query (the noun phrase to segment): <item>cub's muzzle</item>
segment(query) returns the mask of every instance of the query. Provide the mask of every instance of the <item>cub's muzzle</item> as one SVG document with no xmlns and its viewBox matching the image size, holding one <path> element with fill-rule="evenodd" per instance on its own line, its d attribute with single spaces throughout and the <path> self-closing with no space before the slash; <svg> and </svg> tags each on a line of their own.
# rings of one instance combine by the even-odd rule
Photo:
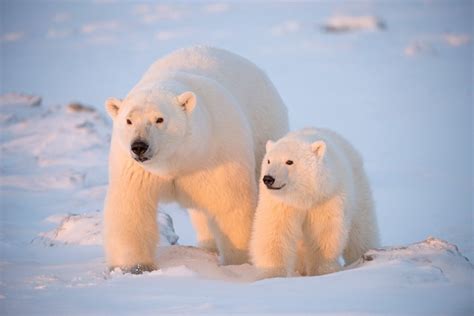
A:
<svg viewBox="0 0 474 316">
<path fill-rule="evenodd" d="M 265 175 L 262 180 L 264 184 L 265 184 L 268 189 L 273 190 L 278 190 L 282 189 L 285 185 L 285 184 L 279 187 L 274 187 L 273 185 L 275 182 L 275 178 L 269 175 Z"/>
</svg>

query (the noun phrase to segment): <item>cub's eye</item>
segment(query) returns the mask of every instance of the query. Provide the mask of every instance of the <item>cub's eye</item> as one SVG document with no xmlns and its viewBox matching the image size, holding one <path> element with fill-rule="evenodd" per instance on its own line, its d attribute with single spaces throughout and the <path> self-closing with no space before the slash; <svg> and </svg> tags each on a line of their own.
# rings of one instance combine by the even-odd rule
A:
<svg viewBox="0 0 474 316">
<path fill-rule="evenodd" d="M 126 122 L 128 125 L 132 125 L 132 121 L 129 119 L 127 119 Z"/>
<path fill-rule="evenodd" d="M 156 123 L 161 123 L 165 120 L 161 117 L 160 117 L 156 119 Z"/>
<path fill-rule="evenodd" d="M 286 163 L 288 165 L 293 165 L 294 162 L 291 160 L 287 160 Z"/>
<path fill-rule="evenodd" d="M 267 163 L 270 164 L 270 160 L 267 160 Z"/>
</svg>

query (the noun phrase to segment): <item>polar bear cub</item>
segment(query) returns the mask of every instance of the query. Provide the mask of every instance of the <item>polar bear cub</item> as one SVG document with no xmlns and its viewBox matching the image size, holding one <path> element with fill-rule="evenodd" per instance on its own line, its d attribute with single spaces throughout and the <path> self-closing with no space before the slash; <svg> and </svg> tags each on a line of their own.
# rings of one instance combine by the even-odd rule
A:
<svg viewBox="0 0 474 316">
<path fill-rule="evenodd" d="M 342 254 L 346 264 L 352 263 L 370 248 L 378 246 L 378 230 L 371 192 L 361 157 L 349 143 L 335 132 L 325 129 L 308 128 L 290 133 L 275 143 L 268 141 L 266 145 L 266 154 L 262 162 L 259 200 L 256 212 L 250 249 L 252 261 L 261 272 L 263 277 L 290 276 L 296 271 L 306 275 L 320 275 L 341 270 L 339 259 Z"/>
</svg>

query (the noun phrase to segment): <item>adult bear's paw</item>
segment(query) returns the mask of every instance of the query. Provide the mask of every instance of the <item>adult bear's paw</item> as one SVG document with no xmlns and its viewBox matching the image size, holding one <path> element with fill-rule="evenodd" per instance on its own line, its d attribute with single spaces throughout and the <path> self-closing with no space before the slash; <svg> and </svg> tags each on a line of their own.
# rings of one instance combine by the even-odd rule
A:
<svg viewBox="0 0 474 316">
<path fill-rule="evenodd" d="M 123 266 L 111 267 L 108 269 L 112 272 L 116 269 L 120 269 L 121 272 L 125 274 L 125 273 L 138 274 L 136 275 L 141 274 L 144 272 L 150 272 L 155 270 L 158 268 L 153 264 L 135 264 L 137 265 L 127 266 Z"/>
</svg>

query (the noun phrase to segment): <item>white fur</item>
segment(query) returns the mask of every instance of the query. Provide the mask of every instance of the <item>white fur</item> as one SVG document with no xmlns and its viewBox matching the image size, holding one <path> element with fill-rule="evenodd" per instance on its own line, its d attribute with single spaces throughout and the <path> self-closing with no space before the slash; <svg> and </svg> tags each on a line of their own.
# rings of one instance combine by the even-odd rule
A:
<svg viewBox="0 0 474 316">
<path fill-rule="evenodd" d="M 351 145 L 339 135 L 329 130 L 308 128 L 300 131 L 290 133 L 275 143 L 267 142 L 267 152 L 262 163 L 262 179 L 264 175 L 272 176 L 275 180 L 272 188 L 282 188 L 278 190 L 270 190 L 261 180 L 258 205 L 256 213 L 250 249 L 253 263 L 260 269 L 263 277 L 293 275 L 297 269 L 301 274 L 318 275 L 338 271 L 340 267 L 339 259 L 342 254 L 346 264 L 352 263 L 370 248 L 378 246 L 378 230 L 371 192 L 361 157 Z M 292 164 L 286 164 L 291 159 Z"/>
<path fill-rule="evenodd" d="M 223 50 L 206 47 L 194 47 L 177 51 L 155 62 L 123 101 L 112 98 L 106 102 L 106 107 L 114 122 L 109 165 L 110 180 L 105 206 L 105 248 L 109 267 L 122 267 L 128 269 L 140 265 L 146 269 L 155 268 L 155 249 L 158 239 L 156 220 L 156 209 L 159 202 L 176 201 L 191 211 L 201 245 L 211 250 L 217 246 L 223 264 L 236 264 L 248 261 L 248 247 L 252 221 L 257 202 L 257 177 L 266 142 L 269 138 L 276 139 L 284 135 L 288 128 L 287 110 L 267 76 L 253 64 L 239 56 Z M 145 155 L 149 160 L 141 163 L 134 160 L 130 147 L 135 139 L 145 140 L 150 146 Z M 157 118 L 163 118 L 159 124 Z"/>
</svg>

